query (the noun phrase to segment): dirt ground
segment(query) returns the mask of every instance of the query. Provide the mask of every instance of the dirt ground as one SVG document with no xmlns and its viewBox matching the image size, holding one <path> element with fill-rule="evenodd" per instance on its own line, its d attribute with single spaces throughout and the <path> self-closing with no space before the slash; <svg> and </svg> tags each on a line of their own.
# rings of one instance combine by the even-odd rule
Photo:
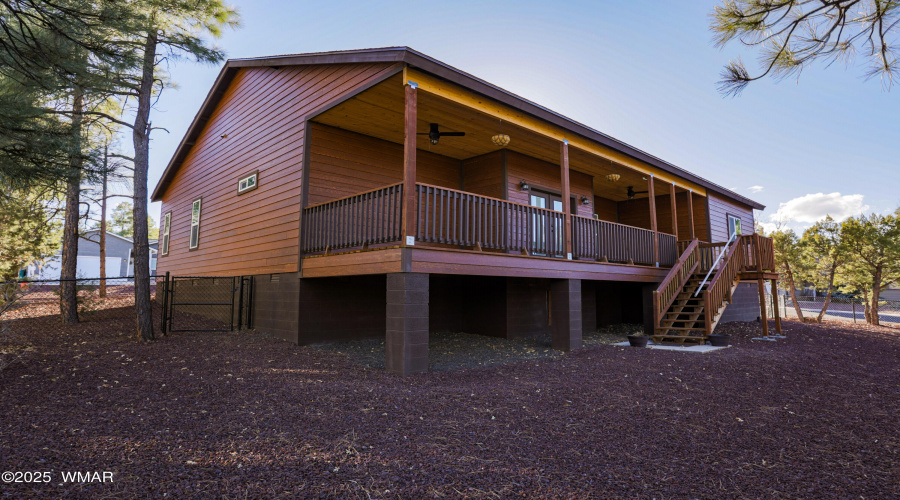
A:
<svg viewBox="0 0 900 500">
<path fill-rule="evenodd" d="M 760 333 L 757 323 L 734 323 L 721 326 L 733 335 L 733 348 L 702 355 L 605 345 L 626 331 L 605 332 L 578 351 L 566 354 L 545 351 L 537 344 L 520 343 L 520 354 L 506 355 L 499 340 L 457 334 L 434 338 L 431 363 L 444 370 L 402 378 L 365 366 L 367 357 L 332 346 L 296 346 L 256 333 L 177 333 L 145 345 L 131 339 L 134 321 L 126 307 L 116 319 L 104 316 L 68 327 L 43 310 L 19 311 L 0 340 L 0 384 L 0 471 L 50 472 L 48 483 L 0 483 L 0 496 L 88 498 L 278 498 L 323 497 L 359 498 L 490 497 L 759 498 L 887 498 L 900 496 L 900 331 L 841 324 L 809 325 L 785 321 L 786 340 L 771 343 L 749 340 Z M 62 472 L 113 472 L 112 483 L 65 481 Z M 477 358 L 469 366 L 459 360 L 471 354 Z"/>
</svg>

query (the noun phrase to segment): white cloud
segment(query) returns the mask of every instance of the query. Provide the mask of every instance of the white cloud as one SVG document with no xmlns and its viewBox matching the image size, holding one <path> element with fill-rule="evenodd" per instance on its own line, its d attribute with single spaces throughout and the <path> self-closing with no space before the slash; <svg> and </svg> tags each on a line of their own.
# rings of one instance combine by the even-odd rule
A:
<svg viewBox="0 0 900 500">
<path fill-rule="evenodd" d="M 793 222 L 814 223 L 830 215 L 833 219 L 840 221 L 867 211 L 870 207 L 864 204 L 862 194 L 842 195 L 838 192 L 828 194 L 820 193 L 810 194 L 790 200 L 785 203 L 781 203 L 776 213 L 770 216 L 770 220 L 789 223 Z"/>
<path fill-rule="evenodd" d="M 763 186 L 756 185 L 748 187 L 747 189 L 752 193 L 758 193 L 764 190 Z"/>
</svg>

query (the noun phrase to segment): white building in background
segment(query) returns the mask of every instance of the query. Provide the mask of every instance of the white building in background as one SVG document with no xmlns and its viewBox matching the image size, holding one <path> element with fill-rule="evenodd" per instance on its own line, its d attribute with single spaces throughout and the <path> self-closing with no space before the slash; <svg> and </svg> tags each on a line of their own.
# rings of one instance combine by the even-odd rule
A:
<svg viewBox="0 0 900 500">
<path fill-rule="evenodd" d="M 134 276 L 133 240 L 107 231 L 106 244 L 106 277 L 110 278 Z M 93 230 L 84 233 L 79 241 L 77 259 L 77 276 L 85 278 L 100 278 L 100 259 L 99 230 Z M 34 279 L 54 280 L 60 278 L 61 264 L 61 250 L 42 264 L 32 264 L 27 267 L 27 277 Z M 156 269 L 158 241 L 150 239 L 150 274 L 154 274 Z"/>
</svg>

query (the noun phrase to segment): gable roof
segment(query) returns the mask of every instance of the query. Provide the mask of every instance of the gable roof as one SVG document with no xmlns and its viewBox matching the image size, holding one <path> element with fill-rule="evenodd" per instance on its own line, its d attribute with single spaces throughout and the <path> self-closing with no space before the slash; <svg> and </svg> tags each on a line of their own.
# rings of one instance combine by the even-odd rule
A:
<svg viewBox="0 0 900 500">
<path fill-rule="evenodd" d="M 99 243 L 99 237 L 100 229 L 92 229 L 84 232 L 83 239 L 96 243 Z M 107 230 L 106 232 L 107 236 L 111 236 L 117 238 L 126 242 L 133 245 L 133 240 L 129 238 L 114 233 Z M 98 235 L 98 239 L 96 240 L 90 238 L 89 235 L 94 235 Z"/>
<path fill-rule="evenodd" d="M 540 119 L 549 122 L 566 130 L 704 187 L 708 190 L 760 210 L 765 209 L 763 205 L 632 146 L 535 103 L 407 47 L 379 48 L 234 59 L 229 59 L 224 66 L 168 165 L 152 194 L 152 201 L 158 201 L 206 124 L 239 69 L 248 67 L 399 62 L 415 67 Z"/>
</svg>

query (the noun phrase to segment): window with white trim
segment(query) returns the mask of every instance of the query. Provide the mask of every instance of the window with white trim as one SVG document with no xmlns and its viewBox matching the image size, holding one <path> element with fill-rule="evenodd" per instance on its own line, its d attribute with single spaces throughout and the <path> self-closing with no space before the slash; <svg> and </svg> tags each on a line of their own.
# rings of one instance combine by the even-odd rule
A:
<svg viewBox="0 0 900 500">
<path fill-rule="evenodd" d="M 164 217 L 162 236 L 160 243 L 160 251 L 161 255 L 168 255 L 170 237 L 171 225 L 171 212 L 167 212 Z"/>
<path fill-rule="evenodd" d="M 238 191 L 239 195 L 252 190 L 256 189 L 258 185 L 258 172 L 255 172 L 239 180 Z"/>
<path fill-rule="evenodd" d="M 192 203 L 189 249 L 197 249 L 199 242 L 199 230 L 200 224 L 201 204 L 202 198 L 199 198 Z"/>
<path fill-rule="evenodd" d="M 729 238 L 736 233 L 738 236 L 742 236 L 741 227 L 741 219 L 732 215 L 728 215 L 728 232 Z"/>
</svg>

